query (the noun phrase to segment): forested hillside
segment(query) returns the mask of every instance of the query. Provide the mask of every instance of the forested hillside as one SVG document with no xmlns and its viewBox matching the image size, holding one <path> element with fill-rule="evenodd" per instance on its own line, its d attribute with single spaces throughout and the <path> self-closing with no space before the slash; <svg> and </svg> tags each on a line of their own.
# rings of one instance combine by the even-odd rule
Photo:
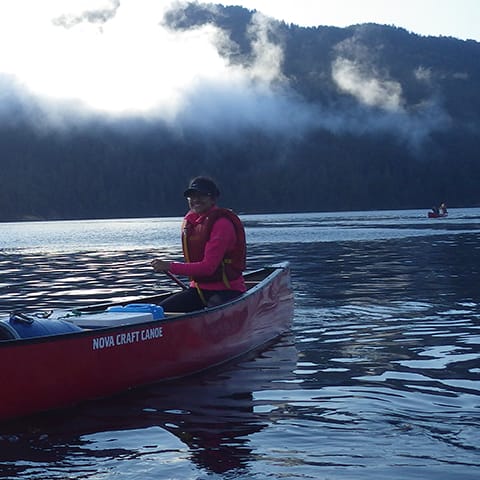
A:
<svg viewBox="0 0 480 480">
<path fill-rule="evenodd" d="M 78 115 L 69 104 L 57 104 L 54 110 L 7 76 L 0 76 L 0 217 L 1 221 L 34 218 L 47 219 L 181 215 L 186 207 L 181 193 L 189 178 L 198 174 L 210 174 L 222 185 L 222 204 L 243 212 L 274 212 L 420 208 L 428 208 L 445 200 L 450 207 L 480 205 L 478 140 L 480 136 L 480 43 L 449 38 L 422 37 L 396 27 L 367 24 L 341 28 L 327 27 L 303 28 L 274 21 L 239 7 L 200 6 L 194 5 L 167 14 L 162 23 L 172 31 L 191 32 L 208 26 L 216 29 L 218 51 L 233 69 L 249 72 L 254 90 L 210 88 L 201 84 L 174 121 L 158 116 L 115 117 L 98 114 Z"/>
</svg>

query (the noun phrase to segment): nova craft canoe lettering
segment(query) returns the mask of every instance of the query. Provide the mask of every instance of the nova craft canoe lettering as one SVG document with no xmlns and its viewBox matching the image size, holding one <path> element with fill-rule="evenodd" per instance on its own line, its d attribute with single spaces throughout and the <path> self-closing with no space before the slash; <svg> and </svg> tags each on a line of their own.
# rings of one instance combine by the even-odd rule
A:
<svg viewBox="0 0 480 480">
<path fill-rule="evenodd" d="M 154 328 L 142 329 L 144 330 L 122 333 L 118 334 L 115 336 L 111 335 L 93 338 L 92 345 L 93 350 L 97 350 L 107 348 L 135 343 L 141 341 L 145 341 L 162 337 L 163 333 L 161 327 L 152 327 Z"/>
</svg>

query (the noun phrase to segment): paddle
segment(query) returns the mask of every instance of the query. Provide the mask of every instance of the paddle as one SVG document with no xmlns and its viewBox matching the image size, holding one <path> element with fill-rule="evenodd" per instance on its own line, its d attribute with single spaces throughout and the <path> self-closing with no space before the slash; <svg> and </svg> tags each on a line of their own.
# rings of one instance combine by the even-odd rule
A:
<svg viewBox="0 0 480 480">
<path fill-rule="evenodd" d="M 188 289 L 188 286 L 177 277 L 173 274 L 167 271 L 163 272 L 178 285 L 183 289 L 185 290 Z"/>
<path fill-rule="evenodd" d="M 151 263 L 152 266 L 157 273 L 164 273 L 171 279 L 179 286 L 186 291 L 189 287 L 173 274 L 171 273 L 167 270 L 169 263 L 164 261 L 160 259 L 154 259 Z M 159 263 L 161 266 L 161 268 L 159 268 Z"/>
</svg>

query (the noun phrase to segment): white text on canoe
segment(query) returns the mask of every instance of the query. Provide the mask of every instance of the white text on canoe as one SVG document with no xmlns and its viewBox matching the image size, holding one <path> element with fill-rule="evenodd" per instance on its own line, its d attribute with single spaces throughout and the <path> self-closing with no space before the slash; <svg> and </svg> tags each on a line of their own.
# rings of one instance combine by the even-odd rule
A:
<svg viewBox="0 0 480 480">
<path fill-rule="evenodd" d="M 113 335 L 102 336 L 93 338 L 92 343 L 92 349 L 96 350 L 141 342 L 163 337 L 162 327 L 154 327 L 151 328 L 120 333 Z"/>
</svg>

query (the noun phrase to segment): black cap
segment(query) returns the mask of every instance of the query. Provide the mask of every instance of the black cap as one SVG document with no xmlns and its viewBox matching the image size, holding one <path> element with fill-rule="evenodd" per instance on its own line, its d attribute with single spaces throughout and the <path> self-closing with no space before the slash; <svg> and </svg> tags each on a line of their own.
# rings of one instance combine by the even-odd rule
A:
<svg viewBox="0 0 480 480">
<path fill-rule="evenodd" d="M 195 193 L 205 195 L 211 196 L 213 198 L 217 198 L 220 194 L 219 190 L 214 181 L 206 177 L 195 177 L 190 183 L 188 188 L 184 192 L 184 196 L 188 197 Z"/>
</svg>

